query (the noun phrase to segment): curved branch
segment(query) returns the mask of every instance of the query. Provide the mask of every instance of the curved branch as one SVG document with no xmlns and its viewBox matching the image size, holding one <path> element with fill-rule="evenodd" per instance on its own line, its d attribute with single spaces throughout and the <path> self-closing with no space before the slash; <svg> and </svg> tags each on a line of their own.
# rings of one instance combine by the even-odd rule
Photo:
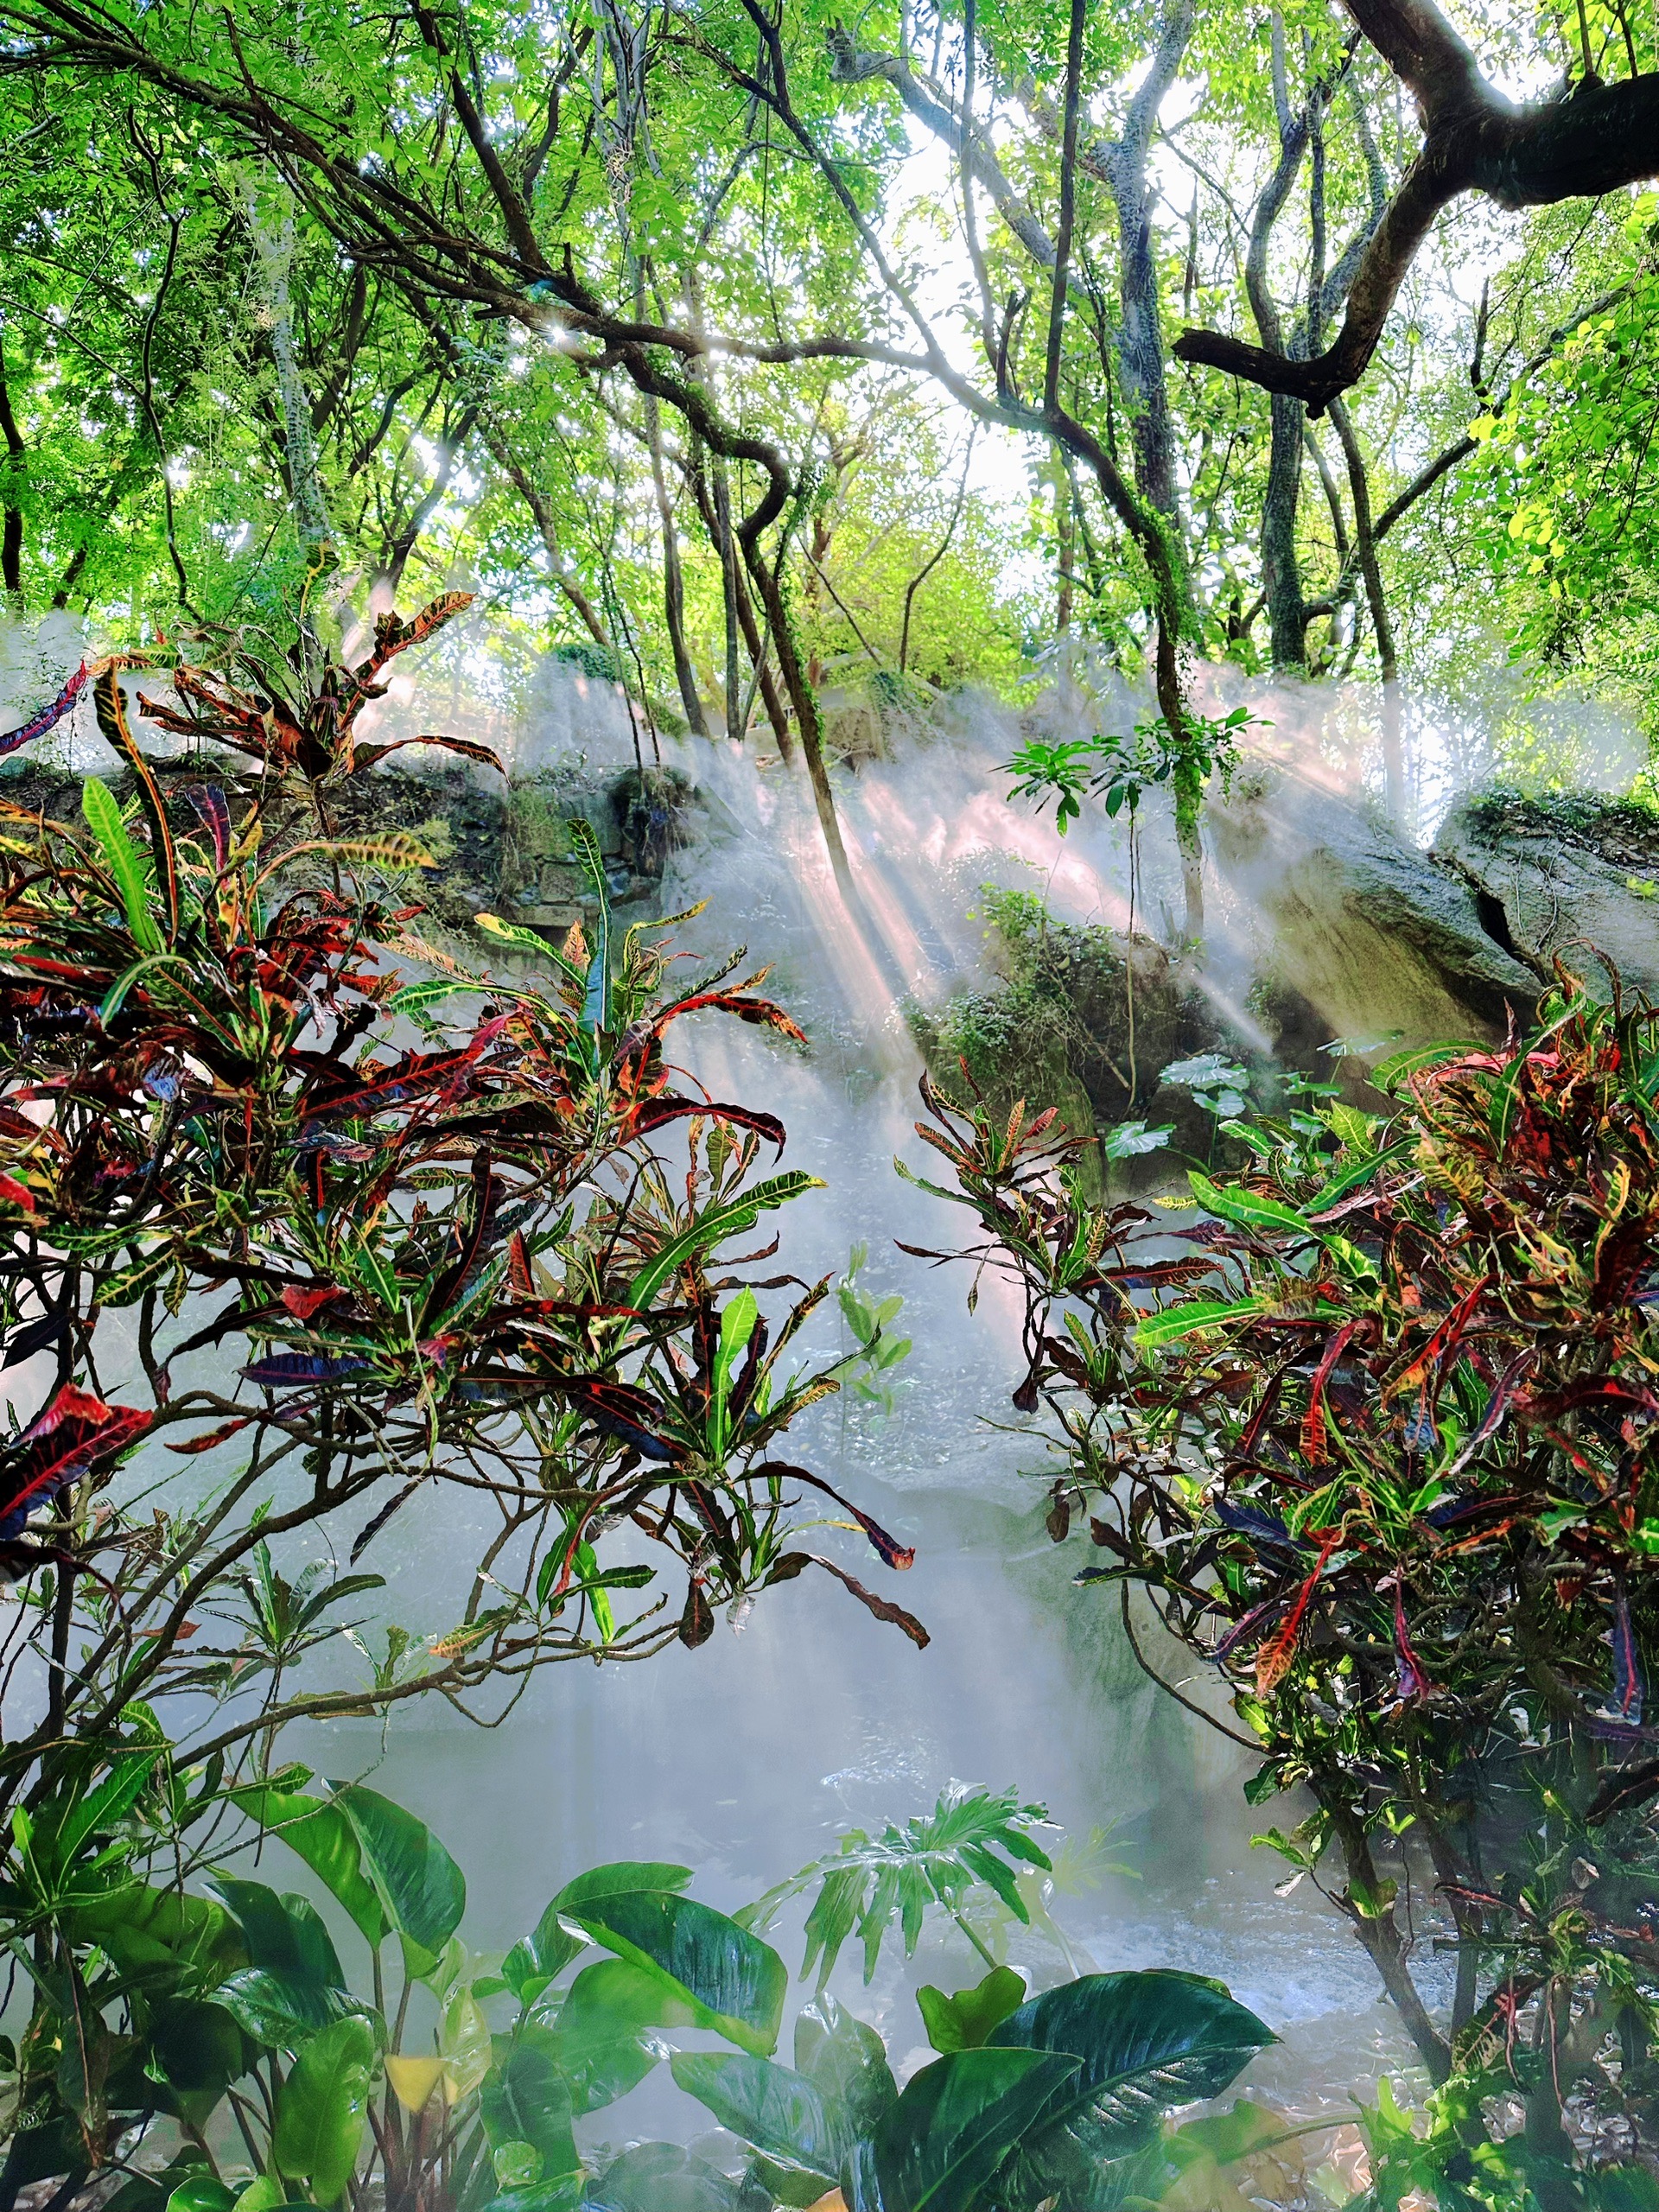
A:
<svg viewBox="0 0 1659 2212">
<path fill-rule="evenodd" d="M 1189 330 L 1175 344 L 1177 359 L 1214 367 L 1304 402 L 1313 416 L 1357 381 L 1370 360 L 1405 276 L 1441 209 L 1467 192 L 1481 192 L 1508 208 L 1535 207 L 1603 193 L 1659 175 L 1659 73 L 1647 73 L 1610 85 L 1587 79 L 1564 98 L 1517 108 L 1484 80 L 1470 51 L 1429 0 L 1346 0 L 1358 29 L 1414 96 L 1425 124 L 1425 142 L 1383 213 L 1357 270 L 1342 329 L 1328 350 L 1312 360 L 1294 361 L 1215 331 Z"/>
</svg>

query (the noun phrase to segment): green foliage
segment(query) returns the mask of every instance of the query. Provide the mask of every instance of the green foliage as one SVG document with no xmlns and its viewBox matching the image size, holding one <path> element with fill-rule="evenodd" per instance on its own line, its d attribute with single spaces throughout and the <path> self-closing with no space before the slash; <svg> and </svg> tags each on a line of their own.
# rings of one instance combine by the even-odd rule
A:
<svg viewBox="0 0 1659 2212">
<path fill-rule="evenodd" d="M 1101 1564 L 1079 1579 L 1141 1582 L 1172 1633 L 1220 1669 L 1264 1761 L 1247 1792 L 1255 1803 L 1300 1785 L 1319 1808 L 1294 1834 L 1262 1839 L 1337 1897 L 1435 2075 L 1466 2083 L 1474 2127 L 1492 2096 L 1521 2094 L 1533 2152 L 1571 2163 L 1560 2100 L 1584 2083 L 1604 2102 L 1646 2097 L 1642 2052 L 1659 2016 L 1659 1988 L 1635 1925 L 1659 1878 L 1644 1812 L 1659 1782 L 1645 1711 L 1655 1641 L 1654 1255 L 1659 1214 L 1659 1014 L 1638 1003 L 1597 1004 L 1569 977 L 1532 1034 L 1493 1051 L 1458 1044 L 1399 1055 L 1374 1071 L 1394 1110 L 1370 1116 L 1314 1085 L 1290 1113 L 1247 1124 L 1254 1163 L 1235 1180 L 1190 1176 L 1201 1221 L 1184 1259 L 1140 1262 L 1134 1209 L 1079 1215 L 1058 1147 L 1041 1184 L 982 1125 L 938 1143 L 1026 1291 L 1031 1371 L 1015 1402 L 1064 1411 L 1066 1465 L 1050 1531 L 1061 1539 L 1081 1506 Z M 1414 1982 L 1403 1930 L 1404 1894 L 1421 1852 L 1449 1898 L 1459 1963 L 1449 2034 L 1433 2024 Z"/>
<path fill-rule="evenodd" d="M 817 1893 L 807 1919 L 803 1979 L 817 1967 L 819 1989 L 827 1983 L 844 1944 L 855 1931 L 863 1946 L 865 1981 L 872 1980 L 883 1942 L 898 1924 L 906 1956 L 913 1954 L 927 1910 L 936 1904 L 948 1911 L 991 1965 L 995 1964 L 972 1927 L 965 1910 L 972 1893 L 984 1884 L 1020 1923 L 1032 1916 L 1019 1885 L 1020 1866 L 1047 1870 L 1050 1861 L 1030 1833 L 1047 1819 L 1043 1807 L 1020 1804 L 1015 1793 L 953 1788 L 942 1795 L 931 1815 L 913 1817 L 902 1829 L 890 1825 L 877 1835 L 850 1829 L 836 1848 L 766 1893 L 746 1915 L 748 1925 L 766 1929 L 786 1901 L 815 1890 Z"/>
</svg>

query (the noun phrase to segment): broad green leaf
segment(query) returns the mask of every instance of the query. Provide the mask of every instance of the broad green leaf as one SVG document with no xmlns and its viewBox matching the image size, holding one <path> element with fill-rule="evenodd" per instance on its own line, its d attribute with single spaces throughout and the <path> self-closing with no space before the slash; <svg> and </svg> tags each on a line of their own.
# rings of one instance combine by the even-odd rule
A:
<svg viewBox="0 0 1659 2212">
<path fill-rule="evenodd" d="M 149 859 L 134 845 L 123 820 L 120 807 L 109 788 L 95 777 L 87 777 L 82 789 L 82 809 L 117 887 L 130 935 L 146 953 L 159 953 L 166 948 L 163 935 L 151 907 L 155 876 Z"/>
<path fill-rule="evenodd" d="M 700 2024 L 696 2006 L 658 1976 L 621 1959 L 598 1961 L 577 1975 L 557 2015 L 556 2029 L 556 2056 L 579 2116 L 613 2102 L 642 2080 L 658 2064 L 658 2049 L 651 2038 L 655 2030 Z"/>
<path fill-rule="evenodd" d="M 247 1943 L 251 1967 L 321 1987 L 342 1988 L 346 1980 L 332 1939 L 320 1916 L 308 1900 L 296 1894 L 281 1895 L 263 1883 L 222 1876 L 213 1885 L 236 1917 Z"/>
<path fill-rule="evenodd" d="M 250 2037 L 267 2049 L 296 2050 L 331 2022 L 365 2008 L 345 1990 L 257 1968 L 249 1968 L 231 1976 L 213 1992 L 214 1999 Z"/>
<path fill-rule="evenodd" d="M 404 1938 L 417 1972 L 428 1972 L 459 1924 L 466 1907 L 466 1884 L 460 1868 L 438 1839 L 416 1815 L 359 1784 L 333 1784 L 338 1803 L 359 1838 L 364 1868 L 376 1888 L 391 1927 Z"/>
<path fill-rule="evenodd" d="M 590 2182 L 582 2197 L 582 2212 L 750 2212 L 737 2186 L 715 2168 L 677 2145 L 654 2143 L 638 2145 L 615 2160 L 598 2180 Z"/>
<path fill-rule="evenodd" d="M 991 2032 L 990 2047 L 1065 2052 L 1078 2060 L 1081 2070 L 1069 2096 L 1052 2117 L 1058 2121 L 1086 2113 L 1125 2151 L 1173 2105 L 1218 2095 L 1258 2051 L 1276 2039 L 1263 2022 L 1205 1978 L 1153 1971 L 1090 1975 L 1060 1986 L 1022 2006 Z"/>
<path fill-rule="evenodd" d="M 1446 1063 L 1485 1052 L 1488 1048 L 1475 1040 L 1456 1040 L 1404 1050 L 1382 1059 L 1371 1070 L 1369 1080 L 1378 1091 L 1389 1095 L 1401 1087 L 1411 1075 Z"/>
<path fill-rule="evenodd" d="M 1265 1296 L 1255 1296 L 1236 1301 L 1191 1301 L 1146 1315 L 1135 1330 L 1135 1344 L 1142 1350 L 1156 1348 L 1207 1329 L 1251 1317 L 1264 1311 L 1268 1302 Z"/>
<path fill-rule="evenodd" d="M 734 1921 L 693 1898 L 669 1891 L 632 1891 L 561 1903 L 561 1910 L 603 1946 L 661 1981 L 666 1989 L 692 2004 L 698 2023 L 759 2056 L 768 2056 L 776 2044 L 788 1975 L 779 1954 Z"/>
<path fill-rule="evenodd" d="M 870 2133 L 899 2094 L 880 2036 L 874 2027 L 849 2013 L 825 1992 L 820 1992 L 798 2016 L 794 2037 L 794 2067 L 824 2094 L 845 2110 L 855 2133 Z"/>
<path fill-rule="evenodd" d="M 171 2191 L 166 2201 L 166 2212 L 230 2212 L 236 2200 L 234 2192 L 214 2175 L 203 2169 L 194 2172 Z"/>
<path fill-rule="evenodd" d="M 240 1809 L 296 1853 L 330 1891 L 371 1945 L 379 1945 L 388 1930 L 388 1918 L 376 1887 L 365 1871 L 358 1832 L 341 1808 L 333 1802 L 261 1783 L 236 1788 L 227 1793 Z"/>
<path fill-rule="evenodd" d="M 372 2027 L 359 2015 L 341 2018 L 316 2035 L 300 2054 L 282 2089 L 272 2139 L 272 2155 L 277 2170 L 285 2176 L 308 2183 L 318 2204 L 332 2204 L 342 2193 L 356 2165 L 378 2056 Z"/>
<path fill-rule="evenodd" d="M 540 2157 L 539 2181 L 548 2182 L 575 2171 L 581 2163 L 572 2133 L 571 2094 L 549 2042 L 536 2038 L 514 2044 L 482 2087 L 480 2108 L 486 2136 L 493 2149 L 515 2141 L 530 2145 Z"/>
<path fill-rule="evenodd" d="M 613 1862 L 587 1871 L 575 1878 L 563 1888 L 548 1908 L 542 1924 L 545 1926 L 550 1916 L 560 1911 L 572 1916 L 572 1908 L 616 1895 L 637 1891 L 681 1891 L 692 1880 L 692 1870 L 669 1862 Z"/>
<path fill-rule="evenodd" d="M 979 2212 L 993 2177 L 1021 2143 L 1068 2093 L 1080 2069 L 1077 2059 L 1039 2050 L 981 2049 L 942 2056 L 914 2075 L 875 2133 L 874 2160 L 884 2212 Z"/>
<path fill-rule="evenodd" d="M 930 2043 L 936 2052 L 945 2053 L 982 2047 L 995 2026 L 1014 2012 L 1026 1999 L 1027 1985 L 1022 1976 L 1006 1966 L 993 1968 L 976 1986 L 949 1995 L 931 1985 L 920 1987 L 916 1994 Z"/>
<path fill-rule="evenodd" d="M 823 2193 L 833 2186 L 851 2145 L 853 2132 L 845 2113 L 808 2079 L 794 2070 L 748 2053 L 679 2052 L 670 2062 L 677 2084 L 706 2107 L 718 2122 L 773 2161 L 821 2178 Z"/>
<path fill-rule="evenodd" d="M 1218 1217 L 1250 1229 L 1274 1230 L 1313 1239 L 1319 1235 L 1295 1209 L 1269 1198 L 1238 1188 L 1219 1186 L 1198 1170 L 1191 1169 L 1187 1176 L 1195 1200 L 1205 1211 Z"/>
</svg>

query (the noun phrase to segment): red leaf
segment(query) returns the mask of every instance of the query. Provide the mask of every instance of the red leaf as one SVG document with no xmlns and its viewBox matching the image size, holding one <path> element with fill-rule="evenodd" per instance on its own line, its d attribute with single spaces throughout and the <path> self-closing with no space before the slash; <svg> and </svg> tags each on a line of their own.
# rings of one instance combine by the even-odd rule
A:
<svg viewBox="0 0 1659 2212">
<path fill-rule="evenodd" d="M 111 1406 L 70 1383 L 60 1388 L 44 1414 L 16 1441 L 0 1491 L 0 1541 L 19 1533 L 32 1507 L 84 1475 L 95 1463 L 123 1452 L 153 1423 L 152 1412 Z"/>
<path fill-rule="evenodd" d="M 1303 1584 L 1288 1616 L 1270 1643 L 1265 1643 L 1258 1654 L 1256 1667 L 1257 1695 L 1264 1698 L 1271 1694 L 1291 1665 L 1302 1618 L 1327 1561 L 1342 1540 L 1339 1530 L 1325 1538 L 1313 1569 Z"/>
<path fill-rule="evenodd" d="M 206 1452 L 231 1437 L 251 1424 L 251 1415 L 226 1421 L 205 1434 L 167 1446 L 168 1451 L 180 1455 L 191 1455 Z"/>
<path fill-rule="evenodd" d="M 322 1307 L 343 1294 L 340 1288 L 333 1286 L 308 1287 L 289 1284 L 282 1291 L 281 1302 L 289 1313 L 302 1322 L 308 1322 L 312 1316 Z"/>
</svg>

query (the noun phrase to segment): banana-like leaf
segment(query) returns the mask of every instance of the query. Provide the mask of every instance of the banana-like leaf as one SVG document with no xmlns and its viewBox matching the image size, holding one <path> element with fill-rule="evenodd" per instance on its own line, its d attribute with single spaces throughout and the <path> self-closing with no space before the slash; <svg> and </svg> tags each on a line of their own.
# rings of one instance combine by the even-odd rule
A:
<svg viewBox="0 0 1659 2212">
<path fill-rule="evenodd" d="M 944 2056 L 914 2075 L 875 2134 L 874 2161 L 884 2212 L 983 2212 L 986 2190 L 1023 2142 L 1067 2095 L 1080 2069 L 1076 2058 L 1034 2050 L 981 2049 Z"/>
<path fill-rule="evenodd" d="M 271 2142 L 273 2161 L 280 2173 L 308 2183 L 318 2205 L 329 2205 L 340 2196 L 355 2168 L 377 2067 L 376 2041 L 371 2024 L 359 2015 L 349 2015 L 321 2031 L 302 2050 L 282 2088 Z"/>
<path fill-rule="evenodd" d="M 834 2185 L 855 2134 L 845 2111 L 809 2079 L 791 2069 L 748 2053 L 677 2052 L 670 2063 L 677 2084 L 706 2107 L 718 2122 L 772 2161 L 820 2178 L 823 2193 Z"/>
<path fill-rule="evenodd" d="M 712 2029 L 741 2048 L 766 2056 L 776 2046 L 788 1975 L 779 1954 L 728 1916 L 688 1896 L 664 1891 L 640 1890 L 561 1904 L 561 1911 L 602 1945 L 660 1982 L 666 1992 L 688 2002 L 699 2025 Z"/>
</svg>

